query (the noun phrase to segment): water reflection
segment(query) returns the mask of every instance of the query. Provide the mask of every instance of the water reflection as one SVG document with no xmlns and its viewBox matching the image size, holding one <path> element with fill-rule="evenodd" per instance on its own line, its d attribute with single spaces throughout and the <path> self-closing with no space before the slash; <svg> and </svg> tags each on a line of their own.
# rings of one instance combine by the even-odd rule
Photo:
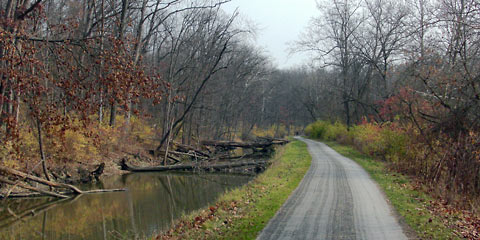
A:
<svg viewBox="0 0 480 240">
<path fill-rule="evenodd" d="M 8 200 L 2 207 L 0 214 L 0 239 L 144 239 L 170 226 L 172 222 L 184 213 L 204 207 L 211 203 L 222 193 L 227 190 L 244 184 L 252 178 L 245 176 L 219 175 L 200 175 L 149 173 L 141 173 L 118 176 L 103 182 L 98 186 L 84 186 L 84 188 L 100 187 L 105 188 L 126 188 L 130 189 L 124 192 L 84 195 L 68 200 L 60 200 L 48 198 Z"/>
</svg>

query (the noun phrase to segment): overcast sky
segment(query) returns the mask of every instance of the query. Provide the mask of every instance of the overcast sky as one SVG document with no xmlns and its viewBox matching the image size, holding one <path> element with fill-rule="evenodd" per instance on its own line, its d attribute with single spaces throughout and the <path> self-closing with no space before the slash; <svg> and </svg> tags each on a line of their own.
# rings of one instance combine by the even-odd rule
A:
<svg viewBox="0 0 480 240">
<path fill-rule="evenodd" d="M 267 54 L 271 56 L 277 66 L 281 68 L 288 68 L 300 65 L 308 61 L 308 57 L 304 54 L 299 53 L 292 56 L 288 56 L 289 52 L 289 44 L 297 40 L 308 24 L 311 18 L 319 14 L 314 0 L 234 0 L 223 7 L 228 12 L 232 12 L 237 8 L 243 18 L 246 18 L 255 23 L 258 28 L 257 45 L 265 49 Z"/>
</svg>

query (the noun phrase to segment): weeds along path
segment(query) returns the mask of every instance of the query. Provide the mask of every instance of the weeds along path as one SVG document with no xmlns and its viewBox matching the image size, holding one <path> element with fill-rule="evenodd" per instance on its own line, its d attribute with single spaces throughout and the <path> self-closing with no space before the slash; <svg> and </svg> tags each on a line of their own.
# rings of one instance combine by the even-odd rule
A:
<svg viewBox="0 0 480 240">
<path fill-rule="evenodd" d="M 370 176 L 355 162 L 339 154 L 325 144 L 311 140 L 298 138 L 307 143 L 312 159 L 311 167 L 298 187 L 264 229 L 257 239 L 265 240 L 270 239 L 367 239 L 371 240 L 380 239 L 394 240 L 407 238 L 395 217 L 384 196 Z"/>
</svg>

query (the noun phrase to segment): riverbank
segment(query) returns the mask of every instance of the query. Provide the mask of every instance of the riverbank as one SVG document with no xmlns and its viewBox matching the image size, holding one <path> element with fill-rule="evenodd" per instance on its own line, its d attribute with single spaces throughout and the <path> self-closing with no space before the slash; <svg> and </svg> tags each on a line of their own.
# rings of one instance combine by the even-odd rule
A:
<svg viewBox="0 0 480 240">
<path fill-rule="evenodd" d="M 271 161 L 271 166 L 262 174 L 243 187 L 226 193 L 220 197 L 216 204 L 207 208 L 187 215 L 178 220 L 172 228 L 157 236 L 155 239 L 254 239 L 258 234 L 275 214 L 303 178 L 310 166 L 311 158 L 307 150 L 306 144 L 297 140 L 295 140 L 284 147 L 278 148 L 277 152 Z"/>
</svg>

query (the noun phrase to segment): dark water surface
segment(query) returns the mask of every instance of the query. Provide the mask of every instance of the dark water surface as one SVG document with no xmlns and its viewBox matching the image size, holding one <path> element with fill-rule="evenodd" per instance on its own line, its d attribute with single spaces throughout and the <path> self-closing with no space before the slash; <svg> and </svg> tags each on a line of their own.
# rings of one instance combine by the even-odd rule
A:
<svg viewBox="0 0 480 240">
<path fill-rule="evenodd" d="M 187 174 L 145 173 L 136 173 L 120 176 L 112 177 L 95 186 L 83 186 L 83 188 L 128 188 L 127 192 L 105 193 L 84 195 L 68 200 L 58 200 L 50 198 L 24 199 L 13 199 L 1 204 L 0 215 L 0 239 L 143 239 L 148 238 L 156 233 L 169 227 L 173 221 L 183 214 L 212 204 L 219 195 L 227 190 L 240 186 L 251 180 L 252 176 L 204 174 L 199 175 Z"/>
</svg>

